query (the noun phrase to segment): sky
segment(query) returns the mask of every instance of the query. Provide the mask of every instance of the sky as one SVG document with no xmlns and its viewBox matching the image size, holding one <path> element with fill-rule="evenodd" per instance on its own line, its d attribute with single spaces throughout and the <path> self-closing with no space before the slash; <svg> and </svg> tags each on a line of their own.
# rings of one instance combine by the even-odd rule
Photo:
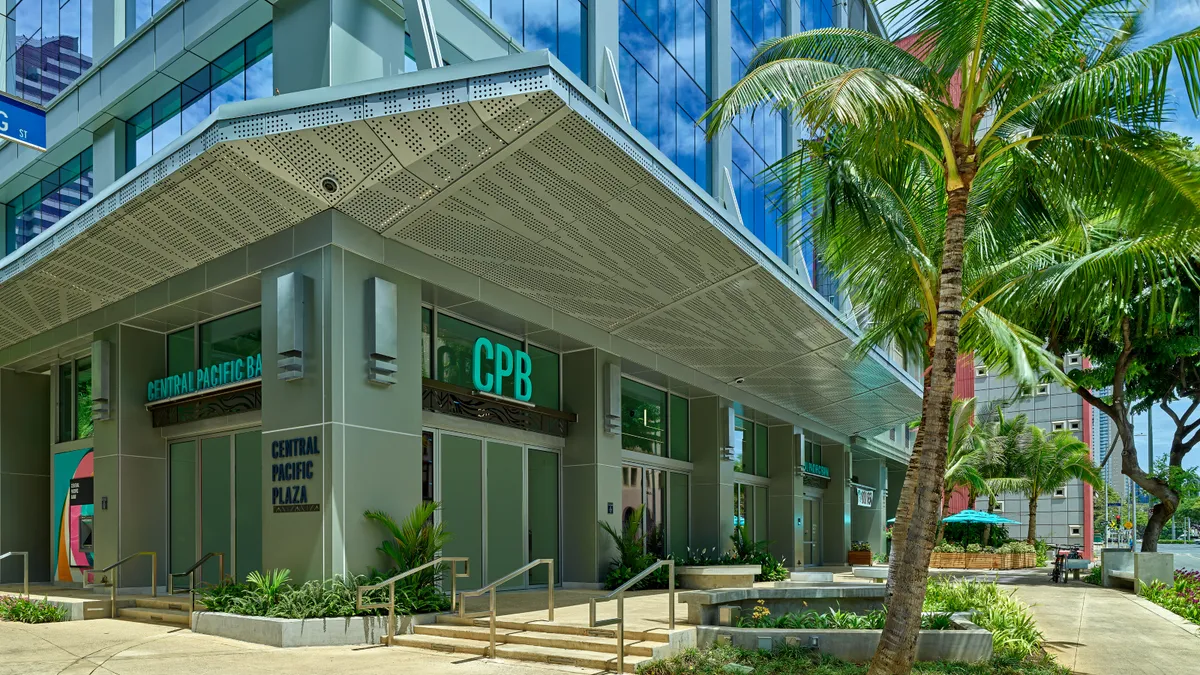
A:
<svg viewBox="0 0 1200 675">
<path fill-rule="evenodd" d="M 1144 18 L 1143 33 L 1136 43 L 1141 46 L 1155 43 L 1200 25 L 1200 0 L 1150 0 L 1148 10 Z M 1153 425 L 1153 442 L 1155 458 L 1168 454 L 1175 428 L 1173 420 L 1164 411 L 1155 407 L 1152 422 L 1147 414 L 1135 416 L 1134 422 L 1137 444 L 1140 450 L 1140 465 L 1146 468 L 1149 443 L 1149 426 Z M 1193 143 L 1200 143 L 1200 121 L 1193 114 L 1177 70 L 1173 68 L 1170 77 L 1175 100 L 1173 121 L 1165 128 L 1193 139 Z M 1184 465 L 1188 467 L 1200 467 L 1200 446 L 1185 458 Z M 877 0 L 877 6 L 883 15 L 901 0 Z M 1178 402 L 1172 407 L 1181 413 L 1190 402 Z M 888 29 L 892 38 L 900 37 L 895 29 Z M 1200 411 L 1192 417 L 1200 416 Z"/>
</svg>

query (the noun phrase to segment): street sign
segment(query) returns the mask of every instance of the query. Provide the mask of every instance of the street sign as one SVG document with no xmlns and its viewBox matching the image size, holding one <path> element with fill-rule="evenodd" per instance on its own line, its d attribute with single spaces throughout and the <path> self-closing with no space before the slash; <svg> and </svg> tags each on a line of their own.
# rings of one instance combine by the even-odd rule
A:
<svg viewBox="0 0 1200 675">
<path fill-rule="evenodd" d="M 46 110 L 16 98 L 0 93 L 0 138 L 12 141 L 43 152 L 47 144 Z"/>
<path fill-rule="evenodd" d="M 1118 502 L 1119 503 L 1108 503 L 1107 506 L 1111 508 L 1120 507 L 1122 506 L 1122 504 Z"/>
</svg>

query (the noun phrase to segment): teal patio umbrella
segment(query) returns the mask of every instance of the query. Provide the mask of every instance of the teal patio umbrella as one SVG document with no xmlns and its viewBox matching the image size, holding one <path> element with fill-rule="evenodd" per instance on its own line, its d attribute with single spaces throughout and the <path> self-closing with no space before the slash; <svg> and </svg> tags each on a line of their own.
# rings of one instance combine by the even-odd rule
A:
<svg viewBox="0 0 1200 675">
<path fill-rule="evenodd" d="M 991 513 L 969 509 L 954 514 L 943 519 L 943 522 L 950 523 L 977 523 L 998 525 L 1003 524 L 1020 524 L 1019 522 Z"/>
</svg>

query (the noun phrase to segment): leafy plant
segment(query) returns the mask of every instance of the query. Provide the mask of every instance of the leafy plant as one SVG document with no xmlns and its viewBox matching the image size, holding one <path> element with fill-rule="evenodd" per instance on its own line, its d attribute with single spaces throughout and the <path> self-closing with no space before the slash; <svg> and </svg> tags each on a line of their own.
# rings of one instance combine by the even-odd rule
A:
<svg viewBox="0 0 1200 675">
<path fill-rule="evenodd" d="M 49 602 L 45 597 L 41 600 L 16 596 L 5 596 L 0 598 L 0 620 L 35 624 L 65 621 L 68 615 L 67 610 Z"/>
<path fill-rule="evenodd" d="M 345 577 L 335 576 L 329 580 L 311 580 L 297 587 L 285 582 L 281 585 L 273 586 L 270 572 L 263 574 L 253 571 L 245 584 L 229 583 L 204 588 L 200 594 L 200 599 L 209 611 L 254 616 L 265 616 L 294 619 L 339 617 L 382 614 L 387 610 L 377 609 L 358 611 L 356 605 L 358 585 L 377 584 L 383 577 L 377 574 L 372 577 L 361 575 Z M 400 614 L 417 614 L 443 611 L 449 608 L 449 600 L 437 585 L 414 587 L 402 587 L 398 584 L 396 590 L 396 611 Z M 387 589 L 383 588 L 364 593 L 364 603 L 371 604 L 387 601 Z"/>
<path fill-rule="evenodd" d="M 859 614 L 833 609 L 824 612 L 808 611 L 774 616 L 760 599 L 749 617 L 740 617 L 738 623 L 738 627 L 820 630 L 881 630 L 887 618 L 886 610 L 874 610 L 863 614 Z M 922 629 L 931 630 L 945 630 L 954 629 L 949 613 L 929 613 L 922 616 Z"/>
<path fill-rule="evenodd" d="M 946 553 L 964 553 L 964 548 L 960 545 L 951 541 L 945 540 L 936 544 L 933 548 L 933 552 Z"/>
<path fill-rule="evenodd" d="M 1043 567 L 1047 565 L 1049 557 L 1049 553 L 1048 552 L 1049 546 L 1047 542 L 1043 540 L 1038 540 L 1033 543 L 1035 558 L 1035 567 Z"/>
<path fill-rule="evenodd" d="M 389 533 L 390 538 L 383 540 L 377 550 L 390 558 L 396 571 L 406 571 L 435 560 L 439 553 L 453 537 L 442 524 L 434 524 L 433 515 L 440 505 L 436 502 L 424 502 L 413 509 L 402 522 L 397 522 L 386 512 L 379 510 L 368 510 L 363 514 L 367 519 L 380 525 Z M 440 566 L 435 566 L 406 578 L 397 584 L 397 588 L 414 589 L 437 584 L 442 576 Z"/>
<path fill-rule="evenodd" d="M 852 541 L 850 551 L 871 551 L 870 543 L 866 541 Z"/>
<path fill-rule="evenodd" d="M 755 576 L 755 581 L 782 581 L 790 578 L 790 572 L 784 564 L 783 560 L 775 558 L 769 551 L 769 542 L 764 540 L 755 542 L 747 534 L 744 526 L 736 526 L 731 539 L 733 546 L 733 550 L 731 554 L 723 558 L 722 564 L 736 564 L 757 565 L 761 566 L 761 573 Z"/>
<path fill-rule="evenodd" d="M 644 504 L 634 509 L 619 531 L 603 520 L 599 522 L 601 528 L 609 535 L 617 550 L 617 557 L 612 560 L 612 567 L 625 567 L 640 570 L 645 568 L 644 561 L 646 557 L 644 537 L 641 533 Z"/>
<path fill-rule="evenodd" d="M 253 571 L 248 574 L 246 581 L 251 593 L 260 598 L 268 608 L 275 605 L 287 586 L 290 578 L 290 570 L 285 568 L 269 570 L 265 574 L 258 571 Z"/>
<path fill-rule="evenodd" d="M 982 628 L 991 631 L 993 635 L 993 648 L 996 655 L 1024 659 L 1041 652 L 1043 637 L 1027 607 L 1010 594 L 1003 593 L 995 583 L 972 580 L 929 578 L 923 609 L 927 612 L 973 612 L 973 621 Z"/>
<path fill-rule="evenodd" d="M 1098 564 L 1091 568 L 1083 579 L 1087 583 L 1094 585 L 1101 585 L 1102 581 L 1102 566 Z"/>
<path fill-rule="evenodd" d="M 977 543 L 973 543 L 969 544 L 965 547 L 965 553 L 983 553 L 983 547 Z"/>
<path fill-rule="evenodd" d="M 1151 601 L 1194 623 L 1200 623 L 1200 571 L 1179 569 L 1175 571 L 1173 584 L 1169 585 L 1159 582 L 1143 585 L 1141 589 L 1141 595 Z"/>
</svg>

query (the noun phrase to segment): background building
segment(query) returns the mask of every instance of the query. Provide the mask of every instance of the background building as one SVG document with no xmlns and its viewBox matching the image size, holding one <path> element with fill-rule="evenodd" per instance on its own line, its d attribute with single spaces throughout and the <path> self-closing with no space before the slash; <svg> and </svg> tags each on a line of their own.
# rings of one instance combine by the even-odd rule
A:
<svg viewBox="0 0 1200 675">
<path fill-rule="evenodd" d="M 328 577 L 386 564 L 375 551 L 382 533 L 360 516 L 368 508 L 403 514 L 422 500 L 436 499 L 455 540 L 445 553 L 470 556 L 475 586 L 539 557 L 556 558 L 562 583 L 600 584 L 613 552 L 598 523 L 617 525 L 641 506 L 653 552 L 725 547 L 738 524 L 795 565 L 841 564 L 853 539 L 883 550 L 885 521 L 894 513 L 912 439 L 904 425 L 920 412 L 920 386 L 901 357 L 878 349 L 862 362 L 845 358 L 861 334 L 835 283 L 783 213 L 764 171 L 803 131 L 774 114 L 748 116 L 710 143 L 694 122 L 745 67 L 753 44 L 771 36 L 828 25 L 878 28 L 875 10 L 861 2 L 773 1 L 434 0 L 428 3 L 436 33 L 405 15 L 425 3 L 388 0 L 99 0 L 50 3 L 8 2 L 5 55 L 42 53 L 10 58 L 2 89 L 42 100 L 48 111 L 49 149 L 0 146 L 0 190 L 8 254 L 0 263 L 0 550 L 30 550 L 36 573 L 67 583 L 135 551 L 159 551 L 160 579 L 217 550 L 237 576 L 261 567 L 289 567 L 297 578 Z M 146 585 L 146 570 L 130 568 L 121 583 Z M 535 571 L 515 585 L 546 583 Z M 79 42 L 66 40 L 76 12 Z M 58 56 L 42 58 L 54 38 Z"/>
</svg>

